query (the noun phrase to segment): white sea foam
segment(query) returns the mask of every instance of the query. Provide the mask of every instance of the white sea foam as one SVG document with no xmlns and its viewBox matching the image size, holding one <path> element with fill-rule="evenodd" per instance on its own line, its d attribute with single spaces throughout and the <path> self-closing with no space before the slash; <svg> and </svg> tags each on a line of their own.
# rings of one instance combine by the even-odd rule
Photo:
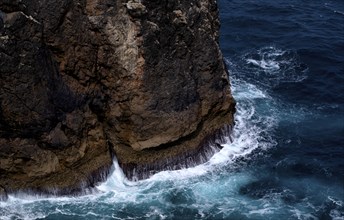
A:
<svg viewBox="0 0 344 220">
<path fill-rule="evenodd" d="M 258 214 L 258 215 L 262 215 L 271 214 L 275 212 L 277 208 L 267 207 L 264 208 L 255 210 L 249 211 L 248 216 Z"/>
<path fill-rule="evenodd" d="M 344 213 L 337 210 L 331 210 L 329 215 L 331 215 L 329 216 L 333 219 L 331 220 L 344 220 L 344 216 L 343 215 Z"/>
<path fill-rule="evenodd" d="M 271 46 L 268 47 L 264 47 L 261 49 L 257 51 L 257 54 L 253 54 L 251 55 L 247 54 L 246 62 L 249 64 L 252 64 L 259 67 L 268 72 L 275 72 L 279 70 L 280 70 L 282 64 L 286 64 L 290 63 L 290 60 L 281 59 L 283 55 L 284 57 L 285 51 L 276 48 Z"/>
<path fill-rule="evenodd" d="M 344 205 L 343 201 L 342 201 L 338 199 L 336 199 L 330 196 L 328 196 L 328 199 L 338 206 L 343 207 Z"/>
<path fill-rule="evenodd" d="M 120 167 L 116 158 L 114 158 L 113 161 L 113 172 L 110 176 L 105 182 L 98 186 L 97 185 L 97 189 L 103 192 L 114 191 L 122 191 L 126 189 L 131 186 L 135 186 L 139 183 L 133 181 L 129 181 L 126 177 L 123 171 Z"/>
<path fill-rule="evenodd" d="M 290 211 L 292 212 L 294 217 L 295 217 L 299 220 L 303 220 L 307 219 L 312 220 L 317 220 L 319 219 L 315 216 L 311 214 L 307 213 L 305 213 L 301 210 L 295 208 L 292 210 Z"/>
<path fill-rule="evenodd" d="M 241 100 L 246 99 L 244 100 L 263 99 L 268 97 L 268 95 L 266 93 L 261 90 L 256 86 L 250 83 L 245 82 L 240 80 L 237 80 L 232 83 L 232 93 L 235 94 L 235 99 L 237 100 Z M 249 99 L 247 98 L 250 97 Z"/>
<path fill-rule="evenodd" d="M 233 59 L 239 59 L 239 60 L 232 62 L 228 60 L 225 62 L 233 66 L 233 72 L 235 77 L 242 78 L 251 82 L 253 81 L 255 85 L 261 85 L 265 87 L 269 87 L 277 85 L 282 82 L 300 82 L 307 78 L 308 69 L 306 65 L 300 62 L 297 52 L 289 50 L 283 50 L 274 46 L 266 46 L 268 47 L 263 47 L 257 50 L 252 50 L 248 51 L 242 55 Z"/>
<path fill-rule="evenodd" d="M 261 60 L 247 59 L 247 63 L 251 63 L 252 64 L 260 67 L 265 70 L 273 70 L 273 71 L 281 69 L 280 68 L 280 66 L 278 62 L 271 60 L 265 60 L 264 58 Z"/>
</svg>

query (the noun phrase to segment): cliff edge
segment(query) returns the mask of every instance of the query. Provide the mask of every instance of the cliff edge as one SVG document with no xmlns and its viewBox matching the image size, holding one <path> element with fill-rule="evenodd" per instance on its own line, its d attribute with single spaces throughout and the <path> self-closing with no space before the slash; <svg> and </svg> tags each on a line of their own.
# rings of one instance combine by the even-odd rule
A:
<svg viewBox="0 0 344 220">
<path fill-rule="evenodd" d="M 235 103 L 230 93 L 228 77 L 218 43 L 219 20 L 216 0 L 192 0 L 188 1 L 170 0 L 143 1 L 107 0 L 48 0 L 40 1 L 18 0 L 0 0 L 0 189 L 7 193 L 24 190 L 63 194 L 77 193 L 83 188 L 92 186 L 105 178 L 111 167 L 114 154 L 128 178 L 145 178 L 162 169 L 174 169 L 202 162 L 213 152 L 209 145 L 217 145 L 223 135 L 228 134 L 233 123 Z"/>
</svg>

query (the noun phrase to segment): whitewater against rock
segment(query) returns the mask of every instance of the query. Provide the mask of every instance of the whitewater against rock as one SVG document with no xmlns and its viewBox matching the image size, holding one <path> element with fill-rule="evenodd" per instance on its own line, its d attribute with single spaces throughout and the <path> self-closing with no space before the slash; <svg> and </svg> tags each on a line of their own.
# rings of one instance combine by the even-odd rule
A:
<svg viewBox="0 0 344 220">
<path fill-rule="evenodd" d="M 344 72 L 344 24 L 343 20 L 344 2 L 339 0 L 327 1 L 257 1 L 221 0 L 217 2 L 221 24 L 219 35 L 219 45 L 225 65 L 228 69 L 231 93 L 236 102 L 233 127 L 227 132 L 218 133 L 207 144 L 207 151 L 201 151 L 203 156 L 192 162 L 192 167 L 174 170 L 169 168 L 159 172 L 147 172 L 145 178 L 132 171 L 131 176 L 114 154 L 108 161 L 107 172 L 98 172 L 100 179 L 92 179 L 93 187 L 82 186 L 83 191 L 76 196 L 17 191 L 0 200 L 0 219 L 245 219 L 264 220 L 268 219 L 315 220 L 331 219 L 344 220 L 344 120 L 343 116 Z M 206 4 L 199 2 L 162 1 L 167 9 L 162 11 L 157 1 L 129 1 L 124 6 L 135 20 L 150 17 L 148 24 L 154 32 L 144 32 L 154 34 L 149 43 L 155 56 L 149 68 L 157 67 L 159 60 L 169 53 L 176 59 L 210 63 L 215 60 L 221 60 L 213 50 L 207 50 L 208 42 L 204 42 L 202 50 L 190 52 L 190 45 L 201 43 L 186 40 L 194 37 L 175 30 L 173 25 L 166 25 L 166 39 L 179 39 L 178 50 L 170 43 L 170 49 L 161 51 L 161 25 L 170 22 L 181 28 L 191 29 L 212 18 L 211 14 L 201 14 Z M 105 24 L 101 19 L 104 8 L 113 6 L 113 1 L 88 1 L 87 12 L 82 10 L 83 4 L 72 10 L 83 15 L 93 10 L 93 21 Z M 175 87 L 159 82 L 159 88 L 166 88 L 166 93 L 161 93 L 166 102 L 184 100 L 179 94 L 188 94 L 186 100 L 193 101 L 192 91 L 185 85 L 180 92 L 171 93 Z M 85 68 L 81 64 L 93 60 L 93 54 L 79 61 L 75 68 L 65 65 L 73 70 Z M 0 0 L 0 25 L 9 10 L 4 8 L 5 4 Z M 68 127 L 76 126 L 78 119 L 67 114 Z M 26 9 L 18 7 L 26 15 L 18 18 L 31 21 L 34 27 L 37 23 L 26 18 L 32 16 Z M 67 12 L 60 27 L 70 25 L 69 16 Z M 165 112 L 171 107 L 164 103 L 154 104 Z M 52 129 L 57 136 L 66 125 Z M 197 82 L 186 77 L 185 82 L 200 86 Z M 180 82 L 175 74 L 171 74 L 169 80 Z M 1 162 L 7 151 L 0 149 Z M 107 7 L 94 7 L 99 3 L 104 3 Z M 10 52 L 0 50 L 1 57 Z M 194 11 L 191 2 L 201 10 Z M 217 30 L 216 21 L 210 30 Z M 181 102 L 178 108 L 183 109 L 185 102 Z M 42 22 L 33 13 L 33 19 Z M 84 53 L 76 50 L 74 54 L 80 55 Z M 0 39 L 1 46 L 7 37 Z M 3 117 L 0 117 L 0 123 L 3 127 Z M 62 7 L 71 8 L 72 3 Z M 179 62 L 182 70 L 185 63 Z M 208 10 L 215 12 L 215 6 Z M 75 62 L 79 59 L 74 59 L 66 62 Z M 101 105 L 91 104 L 99 109 Z M 89 118 L 98 122 L 99 118 Z M 102 31 L 95 28 L 94 33 Z M 171 68 L 176 66 L 170 61 Z M 0 70 L 5 70 L 1 63 Z M 3 172 L 0 168 L 1 181 Z M 107 25 L 108 30 L 115 31 Z M 188 19 L 191 14 L 194 20 Z M 51 53 L 62 53 L 58 50 Z M 4 190 L 0 187 L 1 196 Z M 160 10 L 151 11 L 155 7 Z"/>
</svg>

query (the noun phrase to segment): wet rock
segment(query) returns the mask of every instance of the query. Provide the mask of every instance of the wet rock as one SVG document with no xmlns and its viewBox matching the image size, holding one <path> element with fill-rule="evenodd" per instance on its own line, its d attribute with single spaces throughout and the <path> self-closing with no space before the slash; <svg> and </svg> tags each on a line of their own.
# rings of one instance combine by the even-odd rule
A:
<svg viewBox="0 0 344 220">
<path fill-rule="evenodd" d="M 33 2 L 28 0 L 16 1 L 5 0 L 0 2 L 0 20 L 3 24 L 0 35 L 0 184 L 8 190 L 34 190 L 46 192 L 75 193 L 104 179 L 112 163 L 112 156 L 116 155 L 128 178 L 145 178 L 161 169 L 173 169 L 191 166 L 204 161 L 218 149 L 223 134 L 228 135 L 232 124 L 235 103 L 230 93 L 227 73 L 219 47 L 218 38 L 219 23 L 217 6 L 215 0 L 169 1 L 148 1 L 72 0 Z"/>
<path fill-rule="evenodd" d="M 0 202 L 3 201 L 7 201 L 8 197 L 7 193 L 4 188 L 3 189 L 0 185 Z"/>
</svg>

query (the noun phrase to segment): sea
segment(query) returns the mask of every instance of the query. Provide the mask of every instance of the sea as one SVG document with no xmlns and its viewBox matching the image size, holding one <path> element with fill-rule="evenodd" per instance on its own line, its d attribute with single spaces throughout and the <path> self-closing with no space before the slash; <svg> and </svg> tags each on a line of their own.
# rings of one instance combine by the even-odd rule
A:
<svg viewBox="0 0 344 220">
<path fill-rule="evenodd" d="M 227 137 L 228 143 L 206 163 L 188 169 L 160 172 L 148 179 L 134 182 L 127 180 L 115 159 L 112 173 L 106 181 L 84 195 L 75 197 L 63 197 L 22 194 L 10 195 L 8 202 L 0 202 L 0 219 L 48 219 L 52 220 L 111 219 L 185 219 L 282 220 L 344 220 L 344 0 L 218 0 L 221 21 L 220 44 L 229 72 L 232 93 L 237 102 L 237 111 L 235 115 L 235 125 L 231 137 Z"/>
</svg>

